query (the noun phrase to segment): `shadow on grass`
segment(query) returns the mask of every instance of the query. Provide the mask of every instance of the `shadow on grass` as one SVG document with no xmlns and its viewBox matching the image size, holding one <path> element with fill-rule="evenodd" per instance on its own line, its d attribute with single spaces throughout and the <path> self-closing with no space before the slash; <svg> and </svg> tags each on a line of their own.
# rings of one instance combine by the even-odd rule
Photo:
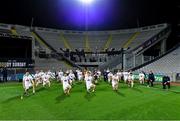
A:
<svg viewBox="0 0 180 121">
<path fill-rule="evenodd" d="M 76 93 L 81 93 L 85 91 L 85 89 L 75 89 L 73 90 L 72 88 L 72 93 L 78 92 Z"/>
<path fill-rule="evenodd" d="M 107 91 L 107 88 L 105 87 L 100 87 L 95 90 L 100 91 L 104 91 L 102 92 Z M 108 88 L 111 89 L 111 87 Z"/>
<path fill-rule="evenodd" d="M 88 99 L 86 100 L 91 101 L 94 96 L 96 96 L 95 93 L 89 93 L 87 92 L 84 97 L 86 98 L 84 99 Z"/>
<path fill-rule="evenodd" d="M 8 103 L 16 100 L 20 100 L 21 98 L 20 94 L 19 96 L 12 97 L 2 102 L 4 103 Z"/>
<path fill-rule="evenodd" d="M 123 89 L 128 89 L 129 88 L 128 85 L 122 85 L 124 86 L 120 85 L 120 88 Z"/>
<path fill-rule="evenodd" d="M 45 90 L 45 87 L 41 87 L 37 89 L 36 88 L 36 93 L 41 91 Z"/>
<path fill-rule="evenodd" d="M 34 94 L 30 92 L 30 93 L 27 94 L 29 95 L 24 95 L 24 94 L 13 97 L 10 98 L 2 102 L 4 103 L 8 103 L 14 101 L 20 100 L 27 99 L 33 96 Z"/>
<path fill-rule="evenodd" d="M 73 84 L 77 85 L 82 85 L 83 83 L 83 81 L 78 81 Z"/>
<path fill-rule="evenodd" d="M 137 91 L 135 92 L 143 93 L 140 89 L 136 88 L 132 88 L 132 90 Z"/>
<path fill-rule="evenodd" d="M 63 93 L 57 97 L 56 98 L 56 103 L 60 103 L 64 101 L 66 98 L 71 97 L 67 95 L 66 95 Z"/>
<path fill-rule="evenodd" d="M 115 92 L 120 96 L 125 97 L 126 97 L 124 94 L 118 91 Z"/>
<path fill-rule="evenodd" d="M 169 91 L 176 94 L 180 94 L 180 92 L 175 90 L 166 90 L 164 91 Z"/>
</svg>

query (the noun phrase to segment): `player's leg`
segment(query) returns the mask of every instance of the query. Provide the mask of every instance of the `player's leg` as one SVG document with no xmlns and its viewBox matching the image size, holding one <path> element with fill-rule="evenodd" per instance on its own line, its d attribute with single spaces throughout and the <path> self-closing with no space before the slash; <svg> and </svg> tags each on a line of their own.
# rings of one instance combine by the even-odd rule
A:
<svg viewBox="0 0 180 121">
<path fill-rule="evenodd" d="M 35 80 L 32 80 L 32 84 L 33 94 L 35 94 L 35 89 L 36 83 L 35 85 Z"/>
<path fill-rule="evenodd" d="M 67 94 L 70 95 L 71 85 L 68 86 Z"/>
<path fill-rule="evenodd" d="M 142 83 L 144 86 L 145 80 L 145 79 L 143 78 Z"/>
<path fill-rule="evenodd" d="M 135 81 L 131 80 L 131 87 L 134 87 L 134 82 Z"/>
<path fill-rule="evenodd" d="M 139 80 L 140 84 L 144 83 L 142 81 L 142 79 Z"/>
<path fill-rule="evenodd" d="M 94 92 L 96 87 L 96 85 L 94 84 L 92 84 L 92 92 Z"/>
<path fill-rule="evenodd" d="M 51 82 L 49 78 L 47 82 L 49 87 L 51 87 Z"/>
</svg>

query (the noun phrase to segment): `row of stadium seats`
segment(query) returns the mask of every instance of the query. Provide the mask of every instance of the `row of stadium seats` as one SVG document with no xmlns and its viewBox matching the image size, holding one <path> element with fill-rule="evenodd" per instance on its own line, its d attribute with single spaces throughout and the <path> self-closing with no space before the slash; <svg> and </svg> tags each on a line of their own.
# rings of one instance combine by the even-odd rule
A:
<svg viewBox="0 0 180 121">
<path fill-rule="evenodd" d="M 102 51 L 100 50 L 105 50 L 105 48 L 113 48 L 117 49 L 124 48 L 128 48 L 133 49 L 154 36 L 164 29 L 165 28 L 158 28 L 154 29 L 146 31 L 136 31 L 132 33 L 133 32 L 127 32 L 115 34 L 108 33 L 100 34 L 96 34 L 90 33 L 86 34 L 82 33 L 67 33 L 62 35 L 62 33 L 58 32 L 48 31 L 40 30 L 36 29 L 36 32 L 46 41 L 57 50 L 59 50 L 59 48 L 66 48 L 74 50 L 76 49 L 93 50 L 93 51 L 97 50 Z"/>
<path fill-rule="evenodd" d="M 114 48 L 118 50 L 122 48 L 129 48 L 129 50 L 131 50 L 137 47 L 154 36 L 156 35 L 167 27 L 167 25 L 166 24 L 160 25 L 156 25 L 148 27 L 139 28 L 123 30 L 105 31 L 91 31 L 87 32 L 79 31 L 69 31 L 52 29 L 35 27 L 32 28 L 34 32 L 30 32 L 31 28 L 26 26 L 14 25 L 8 25 L 4 24 L 2 27 L 0 24 L 0 29 L 8 30 L 13 34 L 25 36 L 30 36 L 34 37 L 35 41 L 35 46 L 36 52 L 42 49 L 48 51 L 46 52 L 51 53 L 51 48 L 48 47 L 47 44 L 49 45 L 58 52 L 63 52 L 59 49 L 62 48 L 66 48 L 71 50 L 82 49 L 86 50 L 87 51 L 94 51 L 92 52 L 106 50 L 106 48 Z M 121 66 L 120 57 L 119 59 L 113 58 L 118 61 L 111 60 L 113 66 L 114 65 L 120 65 L 119 67 Z M 131 60 L 129 66 L 133 67 L 132 61 Z M 63 62 L 59 64 L 62 66 L 65 64 Z M 107 62 L 111 59 L 106 59 L 108 60 Z M 38 59 L 37 62 L 38 64 Z"/>
<path fill-rule="evenodd" d="M 63 69 L 64 70 L 68 68 L 71 69 L 71 66 L 70 66 L 63 61 L 59 61 L 56 59 L 48 59 L 36 58 L 35 61 L 35 68 L 38 69 L 48 70 L 48 69 L 52 70 L 56 70 Z"/>
<path fill-rule="evenodd" d="M 156 25 L 159 27 L 149 27 L 152 29 L 147 29 L 147 30 L 142 28 L 122 30 L 118 32 L 108 31 L 101 32 L 76 33 L 76 31 L 72 32 L 73 33 L 57 30 L 53 30 L 45 28 L 38 29 L 40 28 L 36 27 L 35 26 L 35 30 L 37 34 L 45 40 L 49 44 L 55 48 L 53 49 L 59 50 L 59 48 L 67 48 L 73 50 L 78 49 L 93 50 L 104 50 L 107 48 L 113 48 L 117 49 L 124 48 L 128 48 L 132 49 L 136 47 L 154 36 L 167 27 L 165 26 Z M 31 32 L 30 31 L 30 27 L 18 25 L 9 25 L 3 24 L 3 27 L 1 24 L 0 29 L 4 30 L 4 32 L 10 32 L 18 35 L 27 36 L 33 36 Z M 6 28 L 4 29 L 1 28 Z"/>
<path fill-rule="evenodd" d="M 157 74 L 168 75 L 172 78 L 170 79 L 173 80 L 174 73 L 175 74 L 180 73 L 180 47 L 177 48 L 177 49 L 171 52 L 167 55 L 152 63 L 150 63 L 150 64 L 143 67 L 137 70 L 137 72 L 146 71 L 144 72 L 149 72 L 151 70 L 155 73 Z"/>
</svg>

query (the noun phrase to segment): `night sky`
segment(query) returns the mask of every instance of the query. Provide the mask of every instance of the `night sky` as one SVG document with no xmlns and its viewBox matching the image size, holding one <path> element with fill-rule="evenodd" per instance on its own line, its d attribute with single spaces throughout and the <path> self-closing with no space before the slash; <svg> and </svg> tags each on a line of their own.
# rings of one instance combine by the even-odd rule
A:
<svg viewBox="0 0 180 121">
<path fill-rule="evenodd" d="M 97 5 L 93 12 L 98 14 L 91 19 L 88 28 L 90 30 L 100 30 L 119 29 L 137 27 L 138 20 L 140 26 L 143 26 L 157 24 L 166 22 L 171 24 L 175 27 L 178 23 L 180 14 L 179 7 L 180 4 L 173 0 L 96 0 L 96 2 L 99 1 L 99 5 Z M 32 16 L 34 19 L 34 26 L 46 27 L 53 28 L 62 29 L 85 30 L 83 19 L 81 18 L 77 18 L 74 16 L 81 17 L 80 15 L 76 15 L 77 13 L 77 8 L 79 9 L 75 4 L 75 0 L 60 0 L 1 0 L 0 9 L 0 22 L 3 23 L 15 24 L 26 25 L 30 26 Z M 106 5 L 102 2 L 107 2 Z"/>
</svg>

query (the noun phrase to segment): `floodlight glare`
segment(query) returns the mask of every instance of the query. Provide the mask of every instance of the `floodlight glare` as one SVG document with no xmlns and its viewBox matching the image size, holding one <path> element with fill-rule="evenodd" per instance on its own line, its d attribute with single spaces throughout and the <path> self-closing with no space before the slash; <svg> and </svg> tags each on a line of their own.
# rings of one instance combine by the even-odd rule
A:
<svg viewBox="0 0 180 121">
<path fill-rule="evenodd" d="M 90 4 L 95 0 L 78 0 L 84 4 Z"/>
</svg>

